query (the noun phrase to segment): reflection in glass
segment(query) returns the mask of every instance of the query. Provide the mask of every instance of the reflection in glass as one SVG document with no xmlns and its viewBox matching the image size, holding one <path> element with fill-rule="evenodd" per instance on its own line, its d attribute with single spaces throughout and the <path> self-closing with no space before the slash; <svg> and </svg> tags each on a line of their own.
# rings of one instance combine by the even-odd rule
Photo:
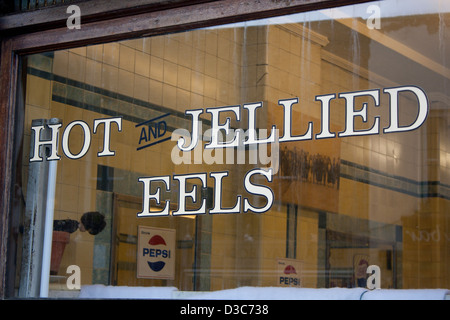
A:
<svg viewBox="0 0 450 320">
<path fill-rule="evenodd" d="M 294 286 L 312 288 L 347 287 L 366 287 L 368 265 L 380 266 L 382 288 L 429 288 L 448 287 L 449 223 L 447 214 L 450 194 L 448 119 L 448 7 L 440 1 L 386 1 L 376 3 L 380 13 L 378 24 L 369 24 L 368 4 L 319 11 L 138 39 L 94 45 L 28 56 L 24 61 L 27 67 L 22 190 L 26 200 L 46 178 L 32 179 L 47 161 L 33 164 L 29 160 L 33 142 L 32 120 L 60 118 L 60 142 L 67 126 L 73 124 L 67 137 L 66 153 L 59 144 L 54 213 L 54 220 L 70 219 L 78 221 L 84 212 L 97 211 L 105 215 L 106 227 L 95 236 L 78 231 L 73 232 L 65 246 L 58 272 L 50 276 L 50 296 L 66 295 L 67 266 L 78 265 L 81 269 L 82 288 L 95 284 L 109 286 L 174 287 L 181 291 L 212 291 L 242 287 Z M 136 277 L 136 266 L 140 258 L 138 226 L 176 230 L 176 239 L 171 248 L 176 259 L 173 277 L 145 279 Z M 286 105 L 279 102 L 296 98 L 297 102 L 290 105 L 291 137 L 307 137 L 288 142 L 280 141 L 274 150 L 271 144 L 208 150 L 213 114 L 208 108 L 230 107 L 219 115 L 218 125 L 229 123 L 230 132 L 219 141 L 230 141 L 241 128 L 244 137 L 252 126 L 269 134 L 276 127 L 279 138 L 287 135 Z M 275 199 L 269 211 L 263 213 L 243 212 L 244 199 L 255 206 L 264 207 L 266 198 L 249 193 L 243 178 L 253 169 L 276 164 L 272 181 L 256 175 L 253 183 L 270 187 Z M 426 94 L 427 116 L 415 130 L 396 132 L 383 131 L 397 119 L 399 128 L 409 126 L 418 120 L 420 100 L 411 90 L 399 91 L 395 101 L 388 88 L 416 87 Z M 198 110 L 200 139 L 194 150 L 182 154 L 171 134 L 182 128 L 191 135 L 193 110 Z M 152 212 L 160 211 L 167 202 L 169 216 L 137 217 L 143 206 L 143 198 L 150 193 L 156 195 L 151 201 Z M 180 204 L 180 192 L 187 194 L 185 206 L 195 212 L 205 200 L 206 214 L 178 216 L 174 214 Z M 29 245 L 30 216 L 25 209 L 23 245 L 19 266 L 31 259 L 26 250 Z M 223 208 L 237 208 L 238 213 L 209 214 L 220 195 Z M 153 183 L 145 192 L 142 177 L 169 177 Z M 105 123 L 94 128 L 96 119 L 119 118 L 107 128 Z M 207 179 L 174 179 L 183 175 L 204 173 Z M 114 155 L 99 157 L 107 140 Z M 259 103 L 253 119 L 248 105 Z M 346 135 L 349 125 L 357 132 L 372 133 Z M 390 113 L 395 102 L 399 113 Z M 272 161 L 263 163 L 261 154 Z M 69 158 L 82 152 L 80 159 Z M 214 176 L 214 172 L 229 173 Z"/>
</svg>

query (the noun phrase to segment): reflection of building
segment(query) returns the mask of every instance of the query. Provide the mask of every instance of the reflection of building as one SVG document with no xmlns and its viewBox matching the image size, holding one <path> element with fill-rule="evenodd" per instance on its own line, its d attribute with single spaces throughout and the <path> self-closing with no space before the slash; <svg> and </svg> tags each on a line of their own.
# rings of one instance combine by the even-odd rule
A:
<svg viewBox="0 0 450 320">
<path fill-rule="evenodd" d="M 30 55 L 23 59 L 25 102 L 23 137 L 22 188 L 26 195 L 29 176 L 28 154 L 31 136 L 31 120 L 38 118 L 60 118 L 64 127 L 76 120 L 83 120 L 91 127 L 95 118 L 122 117 L 122 131 L 111 130 L 111 144 L 116 153 L 114 157 L 96 157 L 103 146 L 103 130 L 92 134 L 90 151 L 80 160 L 70 160 L 62 155 L 56 180 L 55 219 L 76 218 L 83 212 L 95 209 L 106 214 L 109 223 L 106 231 L 92 239 L 78 233 L 67 246 L 60 270 L 62 275 L 69 264 L 81 266 L 83 285 L 96 284 L 136 286 L 175 286 L 181 290 L 216 290 L 246 286 L 276 286 L 277 259 L 293 259 L 302 263 L 302 286 L 307 287 L 355 286 L 355 257 L 367 257 L 368 263 L 380 265 L 382 272 L 382 288 L 432 288 L 449 286 L 448 261 L 448 151 L 446 83 L 445 68 L 426 67 L 435 53 L 423 51 L 423 60 L 405 33 L 434 29 L 439 20 L 437 13 L 412 24 L 409 17 L 385 19 L 382 31 L 367 33 L 359 19 L 334 20 L 329 17 L 305 22 L 309 15 L 301 15 L 298 23 L 292 20 L 249 26 L 237 24 L 127 40 L 103 41 Z M 430 96 L 429 118 L 420 129 L 409 132 L 280 143 L 280 170 L 270 185 L 276 201 L 271 210 L 263 214 L 243 214 L 139 218 L 135 215 L 142 207 L 142 186 L 138 177 L 225 171 L 229 172 L 222 185 L 224 207 L 234 207 L 238 195 L 247 195 L 241 179 L 254 164 L 218 164 L 194 163 L 174 165 L 171 156 L 177 142 L 168 140 L 140 150 L 141 132 L 137 125 L 164 115 L 168 134 L 179 128 L 191 128 L 191 121 L 184 111 L 264 101 L 264 107 L 258 110 L 257 126 L 262 129 L 283 128 L 280 99 L 299 97 L 299 103 L 293 107 L 293 135 L 302 135 L 311 121 L 316 135 L 320 130 L 322 113 L 316 96 L 371 89 L 379 89 L 407 84 L 421 86 Z M 136 274 L 137 228 L 142 225 L 176 230 L 176 279 L 137 279 Z M 367 120 L 355 116 L 355 127 L 360 130 L 369 129 L 378 116 L 381 129 L 389 125 L 388 96 L 381 93 L 378 107 L 372 99 L 356 100 L 355 109 L 366 103 Z M 331 132 L 341 132 L 346 125 L 344 99 L 334 99 L 330 105 Z M 399 117 L 406 125 L 415 119 L 415 100 L 406 94 L 400 98 L 402 107 Z M 193 180 L 189 187 L 196 185 L 198 198 L 206 198 L 210 209 L 214 182 L 208 179 L 208 188 L 201 189 L 199 182 Z M 177 181 L 172 181 L 171 192 L 166 192 L 164 185 L 159 186 L 162 199 L 170 200 L 174 210 L 178 202 Z M 68 146 L 75 152 L 82 148 L 83 131 L 73 128 Z M 241 121 L 229 114 L 232 127 L 245 129 L 247 115 L 241 107 Z M 210 117 L 204 115 L 202 132 L 210 127 Z M 435 42 L 435 33 L 431 32 L 424 42 Z M 445 46 L 447 39 L 442 39 L 436 45 Z M 196 209 L 198 200 L 187 204 Z"/>
</svg>

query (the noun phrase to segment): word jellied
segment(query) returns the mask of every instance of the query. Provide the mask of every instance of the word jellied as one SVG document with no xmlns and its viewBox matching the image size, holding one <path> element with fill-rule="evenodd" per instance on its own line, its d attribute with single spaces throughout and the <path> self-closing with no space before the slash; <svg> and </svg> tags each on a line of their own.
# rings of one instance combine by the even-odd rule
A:
<svg viewBox="0 0 450 320">
<path fill-rule="evenodd" d="M 426 119 L 428 112 L 428 100 L 423 90 L 414 86 L 403 86 L 405 87 L 386 88 L 382 91 L 389 95 L 390 125 L 383 129 L 383 133 L 389 133 L 410 131 L 419 128 Z M 315 96 L 315 100 L 321 102 L 321 132 L 313 136 L 313 123 L 309 122 L 305 134 L 292 136 L 292 106 L 298 103 L 298 98 L 279 100 L 279 104 L 284 108 L 283 120 L 284 134 L 280 137 L 278 143 L 287 142 L 319 139 L 336 138 L 336 133 L 330 131 L 330 101 L 336 98 L 336 94 Z M 355 99 L 359 97 L 367 97 L 374 101 L 376 107 L 380 106 L 380 89 L 373 89 L 364 91 L 341 93 L 337 97 L 345 99 L 345 130 L 338 133 L 338 137 L 345 137 L 371 135 L 380 133 L 380 117 L 374 117 L 371 128 L 364 130 L 355 130 L 354 119 L 360 116 L 365 123 L 369 121 L 367 114 L 368 103 L 364 103 L 359 110 L 355 110 Z M 224 107 L 207 108 L 206 112 L 211 114 L 212 133 L 210 143 L 205 145 L 205 149 L 211 149 L 233 147 L 238 147 L 241 140 L 242 131 L 236 130 L 231 140 L 223 142 L 219 138 L 219 132 L 223 131 L 227 137 L 231 130 L 229 116 L 224 123 L 220 123 L 221 114 L 233 112 L 239 122 L 241 117 L 240 106 L 228 106 Z M 256 133 L 256 110 L 262 107 L 262 102 L 248 104 L 244 104 L 243 108 L 248 110 L 248 137 L 243 143 L 247 145 L 274 143 L 275 139 L 276 125 L 272 126 L 272 131 L 268 138 L 258 139 Z M 418 109 L 417 116 L 414 122 L 405 126 L 400 126 L 399 111 L 399 95 L 402 91 L 414 94 L 418 102 Z M 203 112 L 202 108 L 194 110 L 188 110 L 184 113 L 192 116 L 192 136 L 189 140 L 182 136 L 178 140 L 179 149 L 186 152 L 194 149 L 200 141 L 197 133 L 201 124 L 200 117 Z"/>
</svg>

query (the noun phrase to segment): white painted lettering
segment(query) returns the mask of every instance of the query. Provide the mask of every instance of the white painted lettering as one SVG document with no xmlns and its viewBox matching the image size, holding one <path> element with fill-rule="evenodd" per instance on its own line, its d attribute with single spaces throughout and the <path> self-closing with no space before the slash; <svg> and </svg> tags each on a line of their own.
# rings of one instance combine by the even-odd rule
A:
<svg viewBox="0 0 450 320">
<path fill-rule="evenodd" d="M 408 87 L 386 88 L 382 90 L 390 95 L 390 126 L 384 129 L 383 133 L 410 131 L 419 128 L 423 124 L 427 117 L 428 111 L 428 100 L 424 92 L 420 88 L 413 86 L 406 86 Z M 418 111 L 416 120 L 412 124 L 404 126 L 400 126 L 399 121 L 399 101 L 398 97 L 400 92 L 404 92 L 409 91 L 415 95 L 418 101 Z"/>
<path fill-rule="evenodd" d="M 220 130 L 223 130 L 225 132 L 225 136 L 228 136 L 230 131 L 230 117 L 227 117 L 224 124 L 220 124 L 220 112 L 234 112 L 238 121 L 240 120 L 240 106 L 229 106 L 231 107 L 210 108 L 205 111 L 212 114 L 211 120 L 212 124 L 212 128 L 211 142 L 204 147 L 207 148 L 213 148 L 236 147 L 239 145 L 241 132 L 238 129 L 232 140 L 228 142 L 220 143 L 219 134 Z"/>
<path fill-rule="evenodd" d="M 186 189 L 187 185 L 186 181 L 189 179 L 200 179 L 202 183 L 202 187 L 205 188 L 206 186 L 206 173 L 202 173 L 198 174 L 178 175 L 173 175 L 173 179 L 180 181 L 179 182 L 179 196 L 178 209 L 172 213 L 173 215 L 198 214 L 206 214 L 206 199 L 203 199 L 201 207 L 197 210 L 187 210 L 186 205 L 186 198 L 190 197 L 194 203 L 197 202 L 197 196 L 196 194 L 198 186 L 194 184 L 191 191 L 187 192 Z"/>
<path fill-rule="evenodd" d="M 159 186 L 154 194 L 151 193 L 151 183 L 154 181 L 162 181 L 166 186 L 167 191 L 171 190 L 170 189 L 170 176 L 164 176 L 160 177 L 142 177 L 137 180 L 142 182 L 144 186 L 143 195 L 143 211 L 137 214 L 138 217 L 159 216 L 165 216 L 169 215 L 170 202 L 171 201 L 167 200 L 163 209 L 159 211 L 152 211 L 150 205 L 150 200 L 152 199 L 156 200 L 157 205 L 161 204 L 160 193 L 161 188 Z"/>
<path fill-rule="evenodd" d="M 111 127 L 111 123 L 116 123 L 118 127 L 118 131 L 121 132 L 122 130 L 122 118 L 118 117 L 118 118 L 96 119 L 94 121 L 94 130 L 93 128 L 94 135 L 97 131 L 97 127 L 101 124 L 104 124 L 104 132 L 103 147 L 103 151 L 98 153 L 97 155 L 98 157 L 107 156 L 113 156 L 115 155 L 115 151 L 111 151 L 110 148 Z"/>
<path fill-rule="evenodd" d="M 367 103 L 363 103 L 362 108 L 358 111 L 354 111 L 354 101 L 356 97 L 365 96 L 371 96 L 375 101 L 375 106 L 378 107 L 379 105 L 379 90 L 370 90 L 366 91 L 354 92 L 347 93 L 343 93 L 339 94 L 340 99 L 342 96 L 346 101 L 346 124 L 345 131 L 339 133 L 339 137 L 354 136 L 377 134 L 379 133 L 379 117 L 375 117 L 374 125 L 369 129 L 365 130 L 361 130 L 355 131 L 354 126 L 354 119 L 356 116 L 360 116 L 364 123 L 368 122 L 367 117 Z"/>
<path fill-rule="evenodd" d="M 291 136 L 292 120 L 292 105 L 298 103 L 298 98 L 293 98 L 295 99 L 279 100 L 279 104 L 284 106 L 284 129 L 283 136 L 279 138 L 279 142 L 299 141 L 304 140 L 312 140 L 312 126 L 313 126 L 312 122 L 309 122 L 307 132 L 302 136 Z"/>
<path fill-rule="evenodd" d="M 256 213 L 263 213 L 269 210 L 273 204 L 274 196 L 273 191 L 269 187 L 253 184 L 251 181 L 251 177 L 256 174 L 260 174 L 266 177 L 269 183 L 272 181 L 272 169 L 265 170 L 263 169 L 253 169 L 246 174 L 244 180 L 244 186 L 247 191 L 251 194 L 260 195 L 266 198 L 267 202 L 265 206 L 261 207 L 256 207 L 250 204 L 247 198 L 244 199 L 244 213 L 250 210 Z"/>
<path fill-rule="evenodd" d="M 224 177 L 228 176 L 228 172 L 212 172 L 211 171 L 210 176 L 214 178 L 215 182 L 214 193 L 214 208 L 209 212 L 212 214 L 234 213 L 238 213 L 240 212 L 241 200 L 241 196 L 237 196 L 237 200 L 236 205 L 232 208 L 222 208 L 222 181 L 223 177 Z"/>
<path fill-rule="evenodd" d="M 87 123 L 83 121 L 72 121 L 65 129 L 62 138 L 62 148 L 65 155 L 70 159 L 79 159 L 83 157 L 88 151 L 91 143 L 91 136 L 90 129 Z M 71 152 L 69 148 L 69 138 L 71 130 L 77 125 L 81 127 L 84 133 L 83 146 L 80 152 L 76 156 Z"/>
<path fill-rule="evenodd" d="M 48 126 L 51 130 L 51 140 L 40 140 L 41 134 L 41 130 L 44 129 L 44 125 L 36 126 L 31 128 L 34 133 L 34 149 L 33 156 L 30 160 L 30 162 L 43 161 L 43 159 L 40 155 L 40 147 L 47 144 L 51 145 L 51 152 L 50 156 L 45 159 L 49 161 L 52 160 L 59 160 L 62 158 L 57 154 L 57 150 L 59 129 L 63 124 L 49 124 Z"/>
</svg>

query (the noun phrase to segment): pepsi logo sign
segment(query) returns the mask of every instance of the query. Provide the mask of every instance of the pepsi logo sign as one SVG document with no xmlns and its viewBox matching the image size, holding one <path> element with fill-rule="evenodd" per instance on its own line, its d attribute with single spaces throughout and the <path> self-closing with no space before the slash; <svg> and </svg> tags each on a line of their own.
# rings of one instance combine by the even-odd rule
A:
<svg viewBox="0 0 450 320">
<path fill-rule="evenodd" d="M 169 279 L 173 279 L 175 267 L 175 230 L 169 229 L 165 229 L 140 226 L 139 229 L 139 235 L 137 271 L 138 278 Z"/>
<path fill-rule="evenodd" d="M 147 256 L 155 258 L 165 259 L 170 258 L 171 251 L 163 248 L 167 246 L 167 245 L 163 237 L 159 235 L 155 235 L 150 238 L 148 243 L 150 247 L 144 247 L 142 252 L 143 256 Z M 155 272 L 159 272 L 165 267 L 166 263 L 164 260 L 153 261 L 147 261 L 149 268 Z"/>
<path fill-rule="evenodd" d="M 292 259 L 278 259 L 278 267 L 277 286 L 300 287 L 302 286 L 301 269 L 302 271 L 302 262 L 298 260 Z"/>
</svg>

